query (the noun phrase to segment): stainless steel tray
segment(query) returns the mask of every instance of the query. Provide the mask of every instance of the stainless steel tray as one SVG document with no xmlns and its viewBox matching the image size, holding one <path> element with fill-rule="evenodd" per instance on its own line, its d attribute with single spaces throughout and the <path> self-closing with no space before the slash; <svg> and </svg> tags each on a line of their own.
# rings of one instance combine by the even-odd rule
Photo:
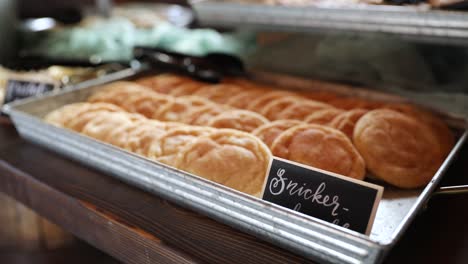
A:
<svg viewBox="0 0 468 264">
<path fill-rule="evenodd" d="M 106 76 L 100 79 L 86 82 L 74 87 L 68 87 L 63 91 L 50 93 L 40 98 L 31 98 L 5 105 L 4 109 L 10 116 L 21 136 L 29 140 L 105 172 L 122 180 L 186 207 L 196 210 L 229 225 L 316 261 L 336 263 L 374 263 L 382 261 L 388 251 L 402 235 L 419 210 L 423 207 L 456 154 L 468 136 L 468 132 L 461 127 L 457 127 L 458 139 L 457 143 L 430 183 L 423 190 L 401 190 L 389 187 L 385 188 L 384 195 L 378 209 L 376 219 L 370 236 L 363 235 L 261 200 L 189 174 L 149 160 L 104 143 L 92 139 L 72 131 L 52 126 L 42 121 L 42 117 L 49 112 L 63 105 L 84 100 L 91 94 L 99 89 L 97 85 L 134 76 L 137 72 L 130 69 Z"/>
<path fill-rule="evenodd" d="M 304 32 L 310 32 L 320 30 L 339 30 L 345 32 L 376 32 L 397 35 L 419 41 L 461 44 L 468 44 L 468 26 L 467 13 L 458 11 L 432 10 L 426 8 L 406 6 L 374 5 L 360 5 L 345 7 L 283 6 L 279 6 L 250 3 L 237 3 L 231 0 L 195 0 L 191 2 L 196 13 L 198 21 L 203 25 L 212 26 L 250 28 L 265 30 Z"/>
</svg>

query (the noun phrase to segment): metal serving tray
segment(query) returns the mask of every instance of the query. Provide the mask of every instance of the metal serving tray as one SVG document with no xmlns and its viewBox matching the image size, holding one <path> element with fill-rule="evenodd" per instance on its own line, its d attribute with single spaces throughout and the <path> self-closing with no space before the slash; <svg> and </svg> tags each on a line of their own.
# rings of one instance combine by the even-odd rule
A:
<svg viewBox="0 0 468 264">
<path fill-rule="evenodd" d="M 338 30 L 346 32 L 358 32 L 362 33 L 377 32 L 395 35 L 419 41 L 462 44 L 468 44 L 468 23 L 467 12 L 439 10 L 431 10 L 426 7 L 416 6 L 360 5 L 341 7 L 288 6 L 270 5 L 251 3 L 239 3 L 234 0 L 193 0 L 191 3 L 197 15 L 197 19 L 202 25 L 241 28 L 251 28 L 265 30 L 303 32 L 311 32 L 319 30 Z"/>
<path fill-rule="evenodd" d="M 49 112 L 63 105 L 86 100 L 88 96 L 99 89 L 98 85 L 113 81 L 135 77 L 137 71 L 129 69 L 99 79 L 85 82 L 77 86 L 65 88 L 63 91 L 50 93 L 42 97 L 31 98 L 9 104 L 4 107 L 4 111 L 8 113 L 22 137 L 91 166 L 129 183 L 184 206 L 198 211 L 222 222 L 315 261 L 337 263 L 377 263 L 383 260 L 384 256 L 402 235 L 419 210 L 423 207 L 456 154 L 468 136 L 468 132 L 461 125 L 456 129 L 458 140 L 451 152 L 432 180 L 423 190 L 402 190 L 386 186 L 370 237 L 264 201 L 156 162 L 151 161 L 139 156 L 68 130 L 50 125 L 42 121 L 42 117 Z M 339 90 L 338 86 L 331 86 L 335 90 Z M 375 93 L 368 92 L 374 96 L 379 96 Z M 342 92 L 346 93 L 345 87 Z"/>
</svg>

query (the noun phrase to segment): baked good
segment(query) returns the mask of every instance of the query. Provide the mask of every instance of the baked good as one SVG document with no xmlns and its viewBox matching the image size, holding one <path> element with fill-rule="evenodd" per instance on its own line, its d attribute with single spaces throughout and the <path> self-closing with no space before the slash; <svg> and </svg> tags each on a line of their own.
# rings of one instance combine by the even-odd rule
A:
<svg viewBox="0 0 468 264">
<path fill-rule="evenodd" d="M 309 100 L 300 100 L 284 109 L 277 115 L 277 119 L 292 119 L 304 121 L 307 116 L 316 111 L 319 110 L 326 108 L 330 108 L 331 106 L 327 104 L 321 102 Z"/>
<path fill-rule="evenodd" d="M 287 97 L 278 98 L 273 100 L 260 109 L 259 113 L 264 116 L 270 120 L 278 120 L 278 116 L 283 110 L 291 105 L 295 104 L 298 100 L 304 100 L 295 96 L 285 96 Z"/>
<path fill-rule="evenodd" d="M 196 91 L 193 95 L 203 97 L 208 99 L 214 102 L 222 104 L 224 103 L 234 95 L 241 93 L 244 89 L 237 85 L 227 84 L 217 84 L 215 85 L 209 85 L 202 87 Z"/>
<path fill-rule="evenodd" d="M 130 114 L 123 112 L 97 112 L 97 115 L 88 121 L 81 131 L 77 131 L 87 136 L 103 141 L 108 142 L 108 135 L 112 132 L 117 128 L 121 126 L 126 126 L 132 124 L 134 121 L 143 120 L 143 116 L 136 114 Z"/>
<path fill-rule="evenodd" d="M 378 178 L 392 185 L 402 188 L 416 188 L 426 185 L 432 178 L 444 159 L 440 144 L 435 135 L 429 127 L 423 123 L 407 115 L 392 110 L 384 109 L 377 109 L 369 112 L 362 117 L 356 124 L 353 137 L 355 146 L 362 155 L 366 162 L 369 170 Z"/>
<path fill-rule="evenodd" d="M 165 73 L 163 74 L 159 74 L 155 76 L 144 77 L 139 79 L 134 82 L 138 84 L 149 88 L 156 92 L 160 93 L 167 94 L 175 87 L 183 83 L 188 82 L 194 82 L 190 78 L 182 76 L 169 73 Z"/>
<path fill-rule="evenodd" d="M 187 114 L 182 121 L 184 123 L 194 125 L 205 125 L 215 116 L 227 110 L 228 109 L 218 105 L 213 105 L 215 106 L 206 106 L 193 109 L 187 113 Z"/>
<path fill-rule="evenodd" d="M 343 132 L 345 134 L 351 139 L 353 138 L 353 133 L 356 122 L 365 114 L 369 111 L 368 110 L 356 108 L 357 109 L 350 110 L 343 113 L 335 117 L 328 125 Z"/>
<path fill-rule="evenodd" d="M 336 108 L 328 107 L 330 108 L 326 108 L 315 111 L 304 118 L 304 122 L 312 124 L 316 124 L 325 125 L 329 124 L 335 117 L 345 112 L 344 110 Z"/>
<path fill-rule="evenodd" d="M 198 138 L 193 142 L 185 147 L 179 154 L 177 158 L 176 167 L 207 179 L 252 195 L 258 194 L 261 190 L 272 157 L 268 148 L 257 138 L 247 133 L 230 129 L 220 129 L 215 132 L 209 134 Z"/>
<path fill-rule="evenodd" d="M 269 148 L 271 148 L 273 142 L 281 133 L 290 128 L 296 126 L 305 124 L 304 122 L 296 120 L 278 120 L 263 125 L 254 130 L 252 133 L 254 135 L 261 139 Z"/>
<path fill-rule="evenodd" d="M 171 129 L 166 133 L 160 137 L 155 141 L 151 142 L 146 156 L 150 158 L 166 164 L 171 166 L 175 166 L 176 157 L 179 152 L 183 149 L 183 147 L 189 144 L 199 137 L 203 135 L 207 135 L 215 130 L 213 129 L 205 127 L 183 126 L 179 126 L 181 127 Z"/>
<path fill-rule="evenodd" d="M 311 124 L 307 124 L 293 127 L 281 133 L 274 141 L 271 148 L 273 155 L 282 158 L 346 176 L 361 180 L 365 178 L 365 164 L 363 159 L 351 142 L 341 131 L 325 126 Z"/>
<path fill-rule="evenodd" d="M 234 95 L 224 103 L 235 108 L 244 109 L 246 109 L 250 102 L 265 93 L 265 90 L 257 89 L 253 89 L 255 90 L 250 90 L 244 91 L 235 95 Z"/>
<path fill-rule="evenodd" d="M 243 110 L 229 110 L 221 113 L 211 118 L 206 124 L 208 126 L 218 128 L 229 128 L 247 132 L 250 132 L 254 130 L 258 127 L 270 122 L 268 120 L 268 119 L 257 113 L 251 111 Z"/>
<path fill-rule="evenodd" d="M 298 96 L 292 92 L 284 91 L 269 91 L 261 95 L 255 99 L 250 102 L 245 109 L 248 110 L 256 112 L 260 112 L 263 108 L 266 105 L 275 99 L 284 97 L 289 96 L 296 96 L 299 98 L 303 98 Z"/>
<path fill-rule="evenodd" d="M 383 108 L 391 109 L 405 114 L 425 123 L 432 130 L 436 137 L 442 149 L 441 150 L 446 156 L 453 147 L 455 143 L 455 138 L 452 132 L 445 122 L 435 115 L 431 113 L 415 107 L 411 105 L 402 103 L 387 104 Z"/>
<path fill-rule="evenodd" d="M 202 98 L 196 97 L 185 97 L 177 98 L 171 101 L 160 107 L 158 111 L 155 112 L 151 118 L 156 119 L 163 121 L 178 121 L 183 120 L 188 113 L 192 110 L 204 106 L 209 106 L 213 104 L 208 101 Z"/>
<path fill-rule="evenodd" d="M 184 82 L 176 86 L 168 92 L 172 96 L 186 96 L 194 94 L 197 90 L 206 85 L 206 84 L 194 81 L 190 82 Z"/>
</svg>

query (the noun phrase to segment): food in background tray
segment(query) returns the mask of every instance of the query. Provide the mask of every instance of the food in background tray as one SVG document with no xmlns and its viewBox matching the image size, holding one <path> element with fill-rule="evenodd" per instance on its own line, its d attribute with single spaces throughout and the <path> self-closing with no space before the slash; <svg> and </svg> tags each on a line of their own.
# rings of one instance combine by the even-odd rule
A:
<svg viewBox="0 0 468 264">
<path fill-rule="evenodd" d="M 160 122 L 148 119 L 141 115 L 122 111 L 114 111 L 114 106 L 110 105 L 106 108 L 104 103 L 76 103 L 78 104 L 67 105 L 48 114 L 44 120 L 55 125 L 71 129 L 91 137 L 126 149 L 138 153 L 151 159 L 166 163 L 180 169 L 252 195 L 258 195 L 261 191 L 262 186 L 271 158 L 271 153 L 261 140 L 247 133 L 235 130 L 195 127 L 182 124 Z M 142 134 L 141 127 L 147 123 L 150 129 Z M 130 141 L 130 136 L 137 149 L 125 143 Z M 79 126 L 72 126 L 72 120 L 78 120 Z M 74 115 L 78 111 L 79 115 Z"/>
<path fill-rule="evenodd" d="M 5 98 L 8 81 L 11 80 L 30 83 L 41 84 L 45 84 L 53 89 L 58 89 L 64 86 L 78 83 L 90 79 L 96 78 L 112 71 L 112 67 L 106 66 L 98 68 L 74 67 L 52 66 L 43 69 L 24 71 L 15 71 L 4 68 L 0 66 L 0 105 L 3 104 Z M 22 98 L 26 96 L 16 94 L 14 97 L 8 100 Z M 30 90 L 31 93 L 40 90 L 40 89 Z"/>
</svg>

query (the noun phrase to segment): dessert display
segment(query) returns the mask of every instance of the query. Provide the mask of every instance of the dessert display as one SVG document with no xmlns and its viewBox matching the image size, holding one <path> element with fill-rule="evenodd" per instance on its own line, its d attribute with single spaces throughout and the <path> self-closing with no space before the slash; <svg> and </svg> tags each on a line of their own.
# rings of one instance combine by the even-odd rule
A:
<svg viewBox="0 0 468 264">
<path fill-rule="evenodd" d="M 70 129 L 165 164 L 194 174 L 249 194 L 258 196 L 272 155 L 281 158 L 360 180 L 370 179 L 380 181 L 399 188 L 416 188 L 425 186 L 440 166 L 454 143 L 454 136 L 445 123 L 435 115 L 408 104 L 379 102 L 324 92 L 297 92 L 239 79 L 229 79 L 219 84 L 211 84 L 195 81 L 187 77 L 171 74 L 162 74 L 129 81 L 118 81 L 103 86 L 88 98 L 88 102 L 69 105 L 48 114 L 46 118 L 47 122 Z"/>
</svg>

